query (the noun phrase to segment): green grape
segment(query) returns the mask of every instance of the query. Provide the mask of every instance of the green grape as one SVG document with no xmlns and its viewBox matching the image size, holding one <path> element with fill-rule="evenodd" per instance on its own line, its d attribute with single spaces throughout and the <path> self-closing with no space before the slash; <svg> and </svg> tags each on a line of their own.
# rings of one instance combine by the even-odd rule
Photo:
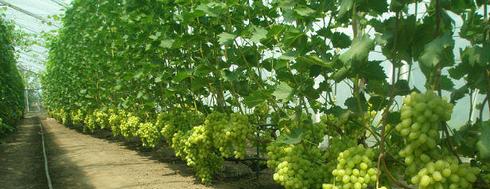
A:
<svg viewBox="0 0 490 189">
<path fill-rule="evenodd" d="M 99 128 L 104 129 L 109 126 L 108 120 L 109 118 L 109 114 L 101 110 L 96 110 L 94 111 L 95 121 L 96 123 Z"/>
<path fill-rule="evenodd" d="M 439 133 L 439 126 L 441 122 L 449 120 L 452 109 L 452 105 L 439 97 L 431 91 L 421 94 L 413 92 L 404 99 L 404 105 L 401 110 L 401 123 L 396 126 L 395 129 L 404 139 L 406 146 L 400 150 L 399 155 L 405 158 L 404 162 L 408 167 L 407 172 L 409 175 L 413 175 L 426 163 L 435 158 L 437 158 L 442 155 L 433 150 L 437 148 L 437 141 L 440 140 Z M 424 185 L 425 183 L 427 179 L 424 179 Z"/>
<path fill-rule="evenodd" d="M 141 139 L 143 147 L 144 146 L 154 148 L 159 142 L 161 138 L 160 131 L 159 133 L 159 129 L 156 124 L 150 123 L 141 123 L 137 132 L 137 136 Z"/>
<path fill-rule="evenodd" d="M 209 120 L 206 124 L 214 130 L 214 142 L 215 146 L 220 152 L 222 156 L 227 157 L 234 157 L 240 159 L 245 158 L 246 154 L 246 148 L 248 139 L 253 135 L 254 131 L 253 127 L 249 123 L 247 116 L 234 113 L 230 115 L 229 120 L 228 117 L 229 116 L 217 115 L 218 117 L 214 119 L 214 121 Z M 213 117 L 213 114 L 209 115 Z"/>
<path fill-rule="evenodd" d="M 122 121 L 120 127 L 121 135 L 126 138 L 130 138 L 135 136 L 138 130 L 138 128 L 140 124 L 140 118 L 135 116 L 130 113 L 129 115 L 128 113 L 127 119 Z"/>
<path fill-rule="evenodd" d="M 414 176 L 411 179 L 412 184 L 418 185 L 420 189 L 428 188 L 472 188 L 470 183 L 476 182 L 476 176 L 480 171 L 478 168 L 472 167 L 468 164 L 459 164 L 457 160 L 453 158 L 446 158 L 446 160 L 438 160 L 434 162 L 429 162 Z"/>
<path fill-rule="evenodd" d="M 275 170 L 273 177 L 274 181 L 275 181 L 283 186 L 287 189 L 321 188 L 323 183 L 327 180 L 329 174 L 328 172 L 327 165 L 321 160 L 325 159 L 325 153 L 320 150 L 317 146 L 312 144 L 321 142 L 324 133 L 322 129 L 326 127 L 322 124 L 315 124 L 303 126 L 303 140 L 309 142 L 294 144 L 287 144 L 283 143 L 279 140 L 274 141 L 267 146 L 267 166 Z M 286 136 L 289 132 L 295 128 L 301 128 L 301 126 L 293 122 L 283 120 L 280 124 L 282 136 Z"/>
<path fill-rule="evenodd" d="M 88 129 L 89 131 L 93 131 L 96 130 L 97 125 L 96 123 L 96 119 L 93 113 L 88 113 L 85 118 L 84 121 L 84 127 L 85 125 L 84 130 L 85 128 Z"/>
<path fill-rule="evenodd" d="M 191 129 L 195 126 L 200 125 L 204 123 L 204 118 L 203 114 L 197 111 L 192 110 L 190 111 L 176 111 L 165 113 L 159 113 L 156 124 L 160 128 L 162 128 L 160 132 L 162 136 L 166 139 L 169 144 L 172 145 L 173 138 L 175 134 L 179 131 L 187 131 Z"/>
<path fill-rule="evenodd" d="M 366 149 L 364 146 L 360 145 L 359 146 L 351 147 L 338 154 L 337 160 L 338 162 L 337 166 L 332 172 L 332 174 L 335 178 L 336 184 L 324 184 L 322 188 L 347 188 L 362 189 L 366 188 L 371 184 L 376 183 L 378 171 L 375 167 L 375 163 L 372 159 L 376 156 L 375 155 L 374 151 L 370 149 Z"/>
<path fill-rule="evenodd" d="M 196 171 L 197 176 L 201 179 L 201 182 L 206 183 L 211 182 L 213 174 L 217 172 L 221 167 L 223 163 L 223 158 L 217 154 L 213 152 L 213 144 L 209 132 L 205 126 L 201 125 L 193 128 L 190 132 L 189 137 L 185 142 L 183 152 L 181 155 L 185 155 L 185 160 L 187 163 L 187 165 L 193 167 Z"/>
</svg>

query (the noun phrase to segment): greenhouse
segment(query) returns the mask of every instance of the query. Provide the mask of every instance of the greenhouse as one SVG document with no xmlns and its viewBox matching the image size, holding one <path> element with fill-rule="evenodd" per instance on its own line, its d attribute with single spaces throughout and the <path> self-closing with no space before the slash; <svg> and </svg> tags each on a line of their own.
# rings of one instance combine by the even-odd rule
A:
<svg viewBox="0 0 490 189">
<path fill-rule="evenodd" d="M 490 0 L 154 0 L 0 0 L 0 188 L 72 189 L 155 189 L 205 188 L 228 189 L 489 189 L 490 183 Z"/>
</svg>

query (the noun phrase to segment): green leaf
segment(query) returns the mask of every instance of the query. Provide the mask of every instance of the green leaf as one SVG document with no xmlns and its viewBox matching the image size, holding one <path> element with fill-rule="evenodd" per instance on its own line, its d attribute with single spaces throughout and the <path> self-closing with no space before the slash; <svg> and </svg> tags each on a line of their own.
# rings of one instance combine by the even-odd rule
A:
<svg viewBox="0 0 490 189">
<path fill-rule="evenodd" d="M 275 88 L 277 89 L 273 92 L 273 96 L 274 96 L 279 100 L 284 100 L 288 98 L 291 94 L 292 93 L 292 89 L 287 83 L 283 82 L 282 82 Z"/>
<path fill-rule="evenodd" d="M 292 130 L 290 134 L 286 135 L 282 135 L 278 138 L 278 142 L 286 144 L 297 144 L 301 142 L 303 138 L 303 129 L 299 128 L 296 128 Z"/>
<path fill-rule="evenodd" d="M 482 159 L 486 159 L 490 158 L 490 120 L 486 121 L 481 123 L 481 132 L 480 139 L 477 144 L 477 148 Z"/>
<path fill-rule="evenodd" d="M 317 56 L 313 55 L 308 55 L 306 56 L 301 56 L 297 58 L 296 57 L 296 61 L 300 63 L 304 63 L 310 65 L 317 65 L 326 68 L 332 68 L 332 64 L 327 62 L 324 60 L 323 60 Z"/>
<path fill-rule="evenodd" d="M 162 40 L 159 46 L 162 48 L 172 48 L 173 44 L 174 44 L 175 40 L 171 39 L 164 39 L 166 40 Z"/>
<path fill-rule="evenodd" d="M 255 29 L 252 35 L 251 40 L 252 41 L 255 43 L 260 43 L 261 40 L 267 38 L 268 31 L 265 29 L 261 27 L 255 27 Z"/>
<path fill-rule="evenodd" d="M 454 87 L 455 85 L 450 78 L 449 79 L 446 75 L 442 75 L 440 79 L 441 79 L 440 88 L 443 90 L 450 91 L 454 90 Z"/>
<path fill-rule="evenodd" d="M 298 15 L 306 17 L 313 15 L 313 14 L 317 12 L 316 11 L 308 7 L 296 7 L 294 10 Z"/>
<path fill-rule="evenodd" d="M 383 68 L 380 64 L 381 64 L 381 61 L 370 61 L 366 64 L 363 64 L 359 69 L 355 69 L 354 71 L 355 73 L 359 73 L 362 77 L 368 79 L 368 81 L 377 80 L 385 80 L 387 77 Z"/>
<path fill-rule="evenodd" d="M 368 106 L 365 99 L 362 97 L 361 96 L 358 103 L 358 100 L 354 97 L 350 97 L 345 101 L 344 105 L 348 107 L 349 109 L 350 110 L 356 113 L 364 112 L 367 111 Z"/>
<path fill-rule="evenodd" d="M 421 66 L 423 66 L 430 69 L 441 63 L 443 65 L 441 66 L 447 65 L 451 65 L 453 64 L 448 64 L 450 60 L 448 60 L 448 56 L 452 56 L 453 55 L 452 51 L 454 44 L 454 40 L 451 36 L 450 34 L 445 34 L 441 36 L 440 36 L 429 43 L 425 45 L 424 50 L 421 55 L 419 59 Z"/>
<path fill-rule="evenodd" d="M 183 80 L 192 76 L 192 72 L 188 71 L 180 71 L 182 72 L 178 72 L 174 78 L 173 80 L 176 82 L 181 82 Z"/>
<path fill-rule="evenodd" d="M 353 40 L 351 48 L 340 56 L 339 58 L 342 62 L 346 63 L 354 61 L 359 61 L 367 59 L 369 53 L 374 47 L 374 40 L 370 39 L 368 35 L 363 35 L 358 37 Z"/>
<path fill-rule="evenodd" d="M 217 36 L 219 37 L 218 42 L 222 45 L 229 44 L 233 42 L 237 36 L 236 35 L 225 32 L 222 33 Z"/>
<path fill-rule="evenodd" d="M 266 92 L 258 90 L 253 92 L 248 96 L 245 96 L 243 102 L 246 105 L 251 108 L 252 108 L 266 101 L 269 97 Z"/>
<path fill-rule="evenodd" d="M 341 3 L 338 16 L 342 16 L 347 12 L 351 10 L 353 6 L 355 0 L 341 0 Z"/>
<path fill-rule="evenodd" d="M 349 36 L 343 33 L 339 32 L 336 32 L 332 34 L 331 39 L 330 37 L 333 47 L 340 48 L 345 48 L 349 47 L 352 42 Z"/>
<path fill-rule="evenodd" d="M 385 107 L 388 102 L 389 101 L 385 98 L 381 96 L 371 96 L 369 99 L 369 104 L 371 104 L 372 110 L 379 111 L 383 109 Z"/>
<path fill-rule="evenodd" d="M 411 91 L 407 80 L 400 80 L 396 82 L 395 87 L 395 95 L 403 96 L 406 95 L 410 94 Z"/>
<path fill-rule="evenodd" d="M 451 103 L 456 103 L 456 101 L 464 97 L 469 90 L 468 91 L 468 86 L 466 85 L 463 86 L 455 90 L 451 93 L 451 97 L 450 99 Z"/>
</svg>

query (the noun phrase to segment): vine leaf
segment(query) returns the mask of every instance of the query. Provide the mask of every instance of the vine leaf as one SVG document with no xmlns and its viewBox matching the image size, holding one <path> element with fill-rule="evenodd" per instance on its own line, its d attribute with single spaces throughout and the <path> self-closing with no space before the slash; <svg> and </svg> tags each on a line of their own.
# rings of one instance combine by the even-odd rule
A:
<svg viewBox="0 0 490 189">
<path fill-rule="evenodd" d="M 348 109 L 354 111 L 352 112 L 358 113 L 362 112 L 367 111 L 368 105 L 364 97 L 361 96 L 359 100 L 360 104 L 358 102 L 356 98 L 355 97 L 351 97 L 346 100 L 344 104 Z M 359 109 L 360 108 L 362 109 Z"/>
<path fill-rule="evenodd" d="M 329 63 L 324 60 L 323 60 L 317 56 L 313 55 L 308 55 L 306 56 L 301 56 L 297 58 L 296 59 L 297 62 L 301 63 L 305 63 L 309 65 L 317 65 L 326 68 L 332 68 L 332 64 Z"/>
<path fill-rule="evenodd" d="M 298 14 L 298 15 L 306 17 L 309 16 L 314 15 L 312 14 L 316 13 L 316 11 L 310 8 L 305 6 L 306 7 L 298 7 L 293 10 Z"/>
<path fill-rule="evenodd" d="M 292 89 L 287 83 L 283 82 L 281 82 L 277 87 L 275 91 L 273 92 L 273 96 L 274 96 L 279 100 L 284 100 L 288 98 L 291 95 Z"/>
<path fill-rule="evenodd" d="M 358 73 L 363 77 L 369 80 L 383 80 L 387 78 L 387 77 L 383 68 L 380 64 L 381 64 L 381 61 L 370 61 L 366 64 L 362 64 L 362 66 L 358 69 L 354 70 L 354 72 Z"/>
<path fill-rule="evenodd" d="M 250 95 L 246 96 L 243 101 L 245 105 L 246 105 L 249 107 L 254 107 L 266 101 L 268 98 L 269 96 L 263 91 L 260 90 L 250 93 Z"/>
<path fill-rule="evenodd" d="M 159 46 L 162 48 L 172 48 L 173 44 L 175 41 L 176 40 L 168 39 L 164 39 L 166 40 L 162 40 Z"/>
<path fill-rule="evenodd" d="M 486 121 L 481 123 L 481 132 L 480 139 L 477 144 L 477 147 L 480 153 L 480 156 L 484 159 L 490 158 L 490 121 Z"/>
<path fill-rule="evenodd" d="M 421 63 L 421 65 L 427 68 L 433 68 L 437 65 L 441 63 L 446 63 L 441 66 L 450 65 L 452 64 L 447 64 L 452 61 L 447 58 L 449 58 L 453 56 L 452 51 L 454 44 L 454 40 L 451 36 L 451 35 L 447 33 L 435 39 L 429 43 L 425 45 L 424 51 L 422 53 L 419 59 Z"/>
<path fill-rule="evenodd" d="M 336 32 L 332 34 L 331 39 L 332 45 L 337 48 L 345 48 L 349 47 L 352 42 L 349 36 L 343 33 L 339 32 Z"/>
<path fill-rule="evenodd" d="M 255 43 L 260 43 L 261 40 L 266 38 L 268 33 L 269 32 L 265 29 L 261 27 L 255 27 L 254 31 L 251 38 L 251 41 Z"/>
<path fill-rule="evenodd" d="M 278 139 L 279 142 L 286 144 L 297 144 L 301 142 L 303 138 L 303 129 L 299 128 L 295 128 L 297 129 L 292 130 L 290 134 L 286 135 L 281 135 Z"/>
<path fill-rule="evenodd" d="M 182 72 L 178 72 L 174 78 L 175 83 L 176 82 L 179 82 L 183 80 L 192 76 L 192 72 L 188 71 L 180 71 Z"/>
<path fill-rule="evenodd" d="M 341 16 L 352 9 L 353 5 L 355 0 L 342 0 L 340 7 L 339 14 L 339 16 Z"/>
<path fill-rule="evenodd" d="M 222 33 L 217 36 L 219 37 L 218 42 L 222 45 L 229 44 L 237 37 L 236 35 L 225 32 Z"/>
<path fill-rule="evenodd" d="M 443 90 L 449 91 L 453 91 L 454 89 L 455 84 L 454 84 L 452 80 L 445 75 L 443 75 L 442 77 L 441 75 L 440 88 Z"/>
<path fill-rule="evenodd" d="M 346 63 L 354 61 L 359 61 L 363 60 L 367 58 L 369 53 L 374 47 L 374 40 L 370 39 L 368 35 L 364 35 L 357 37 L 353 40 L 352 45 L 353 46 L 339 57 L 339 58 L 342 62 Z"/>
<path fill-rule="evenodd" d="M 397 95 L 402 96 L 410 94 L 411 90 L 410 89 L 409 84 L 407 80 L 400 80 L 395 83 L 395 93 L 394 91 L 395 95 Z"/>
</svg>

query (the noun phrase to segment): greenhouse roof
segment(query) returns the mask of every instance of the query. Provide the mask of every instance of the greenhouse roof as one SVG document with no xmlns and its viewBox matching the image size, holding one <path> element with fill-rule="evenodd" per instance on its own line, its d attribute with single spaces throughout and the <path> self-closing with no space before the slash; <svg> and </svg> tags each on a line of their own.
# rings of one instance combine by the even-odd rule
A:
<svg viewBox="0 0 490 189">
<path fill-rule="evenodd" d="M 18 28 L 28 33 L 38 36 L 37 40 L 41 40 L 40 35 L 44 32 L 48 32 L 57 28 L 58 23 L 50 24 L 47 23 L 54 21 L 48 17 L 50 16 L 57 15 L 64 13 L 64 8 L 68 6 L 71 0 L 0 0 L 0 7 L 6 7 L 5 16 L 6 14 L 7 19 L 12 20 Z M 37 45 L 32 45 L 26 50 L 21 52 L 19 56 L 19 68 L 38 73 L 44 70 L 44 66 L 43 62 L 47 59 L 47 51 L 42 42 Z"/>
</svg>

